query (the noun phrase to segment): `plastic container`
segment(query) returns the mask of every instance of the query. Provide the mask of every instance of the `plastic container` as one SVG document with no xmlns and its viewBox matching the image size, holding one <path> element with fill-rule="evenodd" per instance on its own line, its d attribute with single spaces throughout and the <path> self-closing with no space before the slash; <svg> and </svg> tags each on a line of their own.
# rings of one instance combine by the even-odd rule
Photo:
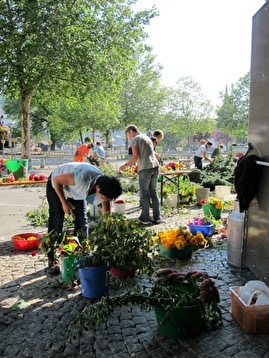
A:
<svg viewBox="0 0 269 358">
<path fill-rule="evenodd" d="M 113 204 L 114 206 L 114 212 L 118 214 L 125 214 L 126 206 L 125 202 L 119 202 L 119 204 L 116 200 Z"/>
<path fill-rule="evenodd" d="M 182 260 L 180 259 L 184 259 L 191 258 L 192 256 L 193 250 L 193 246 L 190 244 L 187 245 L 184 249 L 178 250 L 177 248 L 173 248 L 167 249 L 161 244 L 159 245 L 160 251 L 160 256 L 169 257 L 167 258 Z"/>
<path fill-rule="evenodd" d="M 11 240 L 13 241 L 14 248 L 17 250 L 25 251 L 38 249 L 40 245 L 40 241 L 41 235 L 36 233 L 22 233 L 24 234 L 19 234 L 12 236 Z M 14 237 L 19 236 L 25 239 L 26 239 L 30 237 L 34 237 L 37 239 L 35 240 L 23 240 L 17 239 Z"/>
<path fill-rule="evenodd" d="M 212 224 L 208 225 L 196 225 L 188 224 L 189 230 L 193 235 L 196 235 L 197 232 L 201 232 L 204 236 L 212 236 L 214 234 L 215 230 L 215 225 Z"/>
<path fill-rule="evenodd" d="M 197 189 L 196 190 L 196 196 L 197 204 L 200 205 L 201 205 L 201 200 L 203 199 L 207 200 L 209 196 L 210 192 L 210 189 L 208 188 L 199 188 Z"/>
<path fill-rule="evenodd" d="M 233 212 L 228 216 L 227 237 L 227 261 L 229 265 L 235 267 L 240 268 L 242 264 L 242 257 L 243 239 L 244 217 L 244 213 Z"/>
<path fill-rule="evenodd" d="M 240 286 L 230 287 L 231 303 L 231 309 L 230 311 L 232 315 L 246 333 L 269 333 L 269 305 L 248 305 L 239 297 L 238 292 Z"/>
<path fill-rule="evenodd" d="M 231 187 L 229 186 L 215 186 L 215 197 L 219 199 L 224 199 L 224 197 L 226 197 L 230 195 L 231 195 Z"/>
<path fill-rule="evenodd" d="M 10 159 L 6 160 L 6 166 L 8 174 L 12 173 L 17 181 L 20 178 L 29 176 L 28 175 L 28 159 L 21 159 L 19 160 Z"/>
<path fill-rule="evenodd" d="M 78 268 L 78 270 L 81 283 L 82 296 L 88 298 L 100 298 L 100 297 L 108 294 L 109 288 L 109 280 L 108 267 L 104 266 L 95 266 L 91 267 Z"/>
</svg>

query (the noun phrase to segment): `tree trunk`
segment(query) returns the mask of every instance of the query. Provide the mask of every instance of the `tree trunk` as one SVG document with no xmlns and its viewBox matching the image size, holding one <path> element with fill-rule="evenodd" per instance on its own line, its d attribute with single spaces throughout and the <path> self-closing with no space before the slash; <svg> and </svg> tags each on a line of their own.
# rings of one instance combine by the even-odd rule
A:
<svg viewBox="0 0 269 358">
<path fill-rule="evenodd" d="M 21 158 L 24 159 L 30 159 L 30 111 L 31 95 L 22 95 L 21 102 L 22 110 L 21 131 L 22 129 L 21 142 Z"/>
</svg>

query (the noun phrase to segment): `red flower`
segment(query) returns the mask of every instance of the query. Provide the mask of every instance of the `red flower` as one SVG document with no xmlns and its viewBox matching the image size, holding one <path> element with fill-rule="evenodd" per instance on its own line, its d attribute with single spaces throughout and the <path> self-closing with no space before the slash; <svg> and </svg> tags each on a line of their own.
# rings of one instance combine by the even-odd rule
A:
<svg viewBox="0 0 269 358">
<path fill-rule="evenodd" d="M 206 204 L 206 200 L 205 199 L 201 199 L 200 203 L 201 205 Z"/>
<path fill-rule="evenodd" d="M 31 252 L 32 256 L 35 256 L 39 253 L 36 251 L 32 251 L 32 254 Z"/>
</svg>

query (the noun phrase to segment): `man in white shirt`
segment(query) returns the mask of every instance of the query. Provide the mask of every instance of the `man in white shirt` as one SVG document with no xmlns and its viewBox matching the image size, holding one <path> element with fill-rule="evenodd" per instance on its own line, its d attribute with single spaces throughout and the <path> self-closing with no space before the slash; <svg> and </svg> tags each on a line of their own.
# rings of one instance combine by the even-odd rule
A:
<svg viewBox="0 0 269 358">
<path fill-rule="evenodd" d="M 212 143 L 208 141 L 207 143 L 200 146 L 196 152 L 194 158 L 195 167 L 198 169 L 202 170 L 202 159 L 207 160 L 211 162 L 212 161 L 211 159 L 207 157 L 207 150 L 211 148 L 212 144 Z"/>
</svg>

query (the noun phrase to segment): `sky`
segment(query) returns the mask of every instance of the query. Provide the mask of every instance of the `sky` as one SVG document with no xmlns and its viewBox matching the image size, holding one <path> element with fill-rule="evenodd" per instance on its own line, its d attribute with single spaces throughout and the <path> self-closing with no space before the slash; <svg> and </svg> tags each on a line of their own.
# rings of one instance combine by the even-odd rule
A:
<svg viewBox="0 0 269 358">
<path fill-rule="evenodd" d="M 153 53 L 157 56 L 156 61 L 163 66 L 162 74 L 163 84 L 167 86 L 174 86 L 179 78 L 185 76 L 190 76 L 201 85 L 203 94 L 215 105 L 220 104 L 219 91 L 225 91 L 226 85 L 229 91 L 231 84 L 236 82 L 250 70 L 251 60 L 252 20 L 256 12 L 265 4 L 265 0 L 138 0 L 134 10 L 150 9 L 155 4 L 161 15 L 153 19 L 145 29 L 149 36 L 147 43 L 153 47 Z"/>
</svg>

